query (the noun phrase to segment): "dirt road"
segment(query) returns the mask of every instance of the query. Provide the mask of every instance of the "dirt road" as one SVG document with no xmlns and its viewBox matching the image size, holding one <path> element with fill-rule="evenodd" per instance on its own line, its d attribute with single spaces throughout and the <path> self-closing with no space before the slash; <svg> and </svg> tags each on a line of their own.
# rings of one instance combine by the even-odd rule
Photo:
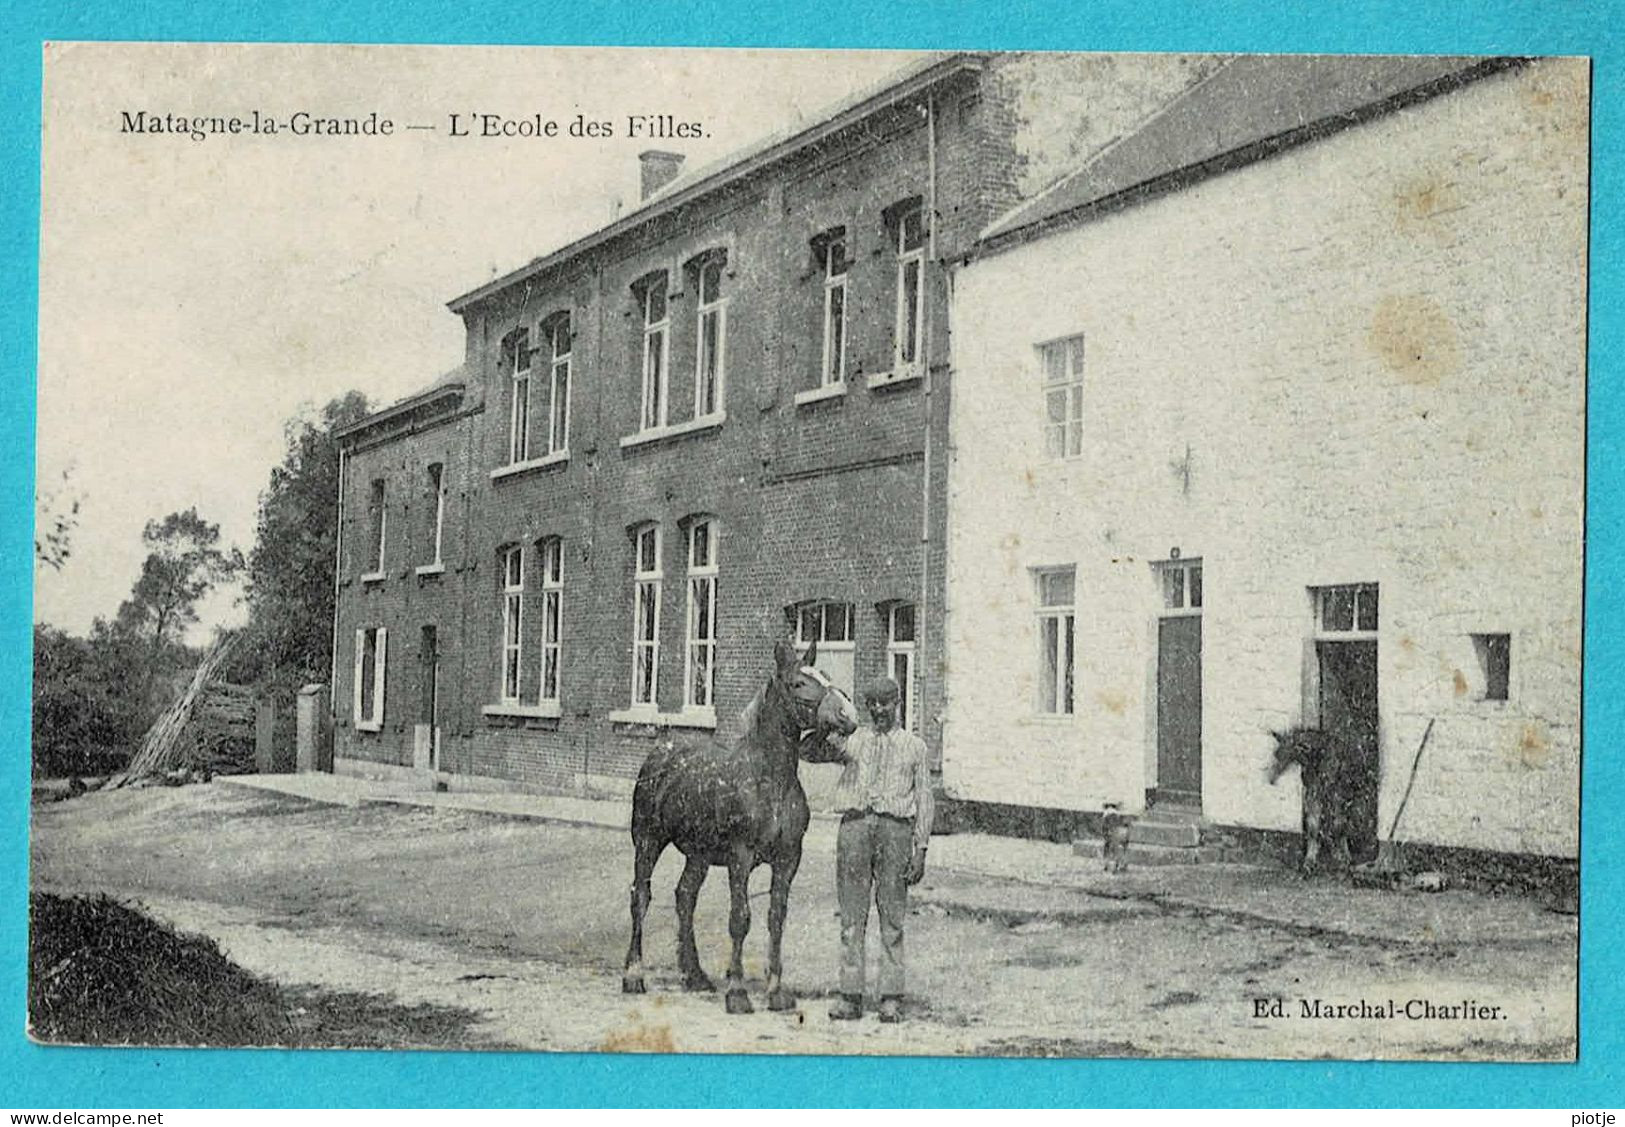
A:
<svg viewBox="0 0 1625 1127">
<path fill-rule="evenodd" d="M 209 934 L 243 967 L 283 982 L 393 995 L 404 1002 L 460 1006 L 481 1015 L 471 1047 L 709 1052 L 1379 1057 L 1570 1059 L 1574 1049 L 1574 936 L 1413 942 L 1323 934 L 1165 905 L 973 876 L 936 866 L 916 894 L 909 929 L 911 1002 L 903 1025 L 831 1024 L 825 1015 L 838 946 L 829 831 L 815 826 L 792 900 L 785 950 L 787 984 L 803 998 L 797 1013 L 728 1017 L 716 996 L 685 995 L 676 988 L 672 891 L 681 861 L 670 852 L 658 868 L 646 942 L 652 993 L 632 998 L 618 992 L 625 946 L 628 845 L 620 832 L 447 811 L 325 806 L 216 785 L 98 793 L 34 810 L 32 886 L 57 893 L 107 892 L 181 928 Z M 1389 998 L 1496 1008 L 1493 1019 L 1309 1017 L 1305 999 L 1341 1003 Z M 719 978 L 728 951 L 726 881 L 714 875 L 701 896 L 697 928 L 702 961 Z M 755 925 L 746 953 L 754 1000 L 762 1007 L 766 870 L 753 879 Z M 1255 1016 L 1278 998 L 1287 1017 Z"/>
</svg>

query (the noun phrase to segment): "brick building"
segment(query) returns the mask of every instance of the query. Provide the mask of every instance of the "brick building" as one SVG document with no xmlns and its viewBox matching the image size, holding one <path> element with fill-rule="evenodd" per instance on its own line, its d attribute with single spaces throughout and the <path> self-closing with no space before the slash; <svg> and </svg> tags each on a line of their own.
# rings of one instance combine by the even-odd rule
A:
<svg viewBox="0 0 1625 1127">
<path fill-rule="evenodd" d="M 847 688 L 890 670 L 907 686 L 906 723 L 940 747 L 950 306 L 946 263 L 965 255 L 979 230 L 1076 157 L 1143 118 L 1213 64 L 1179 56 L 1142 61 L 1128 72 L 1112 57 L 959 54 L 931 57 L 786 136 L 767 139 L 715 167 L 685 173 L 678 153 L 643 153 L 644 201 L 620 220 L 451 301 L 468 341 L 461 373 L 346 430 L 334 689 L 337 761 L 341 770 L 435 769 L 469 786 L 482 779 L 543 789 L 625 789 L 654 740 L 673 727 L 727 735 L 765 675 L 774 639 L 819 640 L 819 664 Z"/>
<path fill-rule="evenodd" d="M 956 340 L 949 503 L 944 784 L 950 797 L 1089 815 L 1111 801 L 1131 811 L 1188 811 L 1221 826 L 1298 830 L 1298 774 L 1268 784 L 1271 732 L 1299 723 L 1341 729 L 1366 751 L 1379 788 L 1374 830 L 1416 844 L 1572 859 L 1577 856 L 1584 441 L 1588 77 L 1584 60 L 1245 58 L 1228 61 L 1123 139 L 991 225 L 953 281 Z"/>
</svg>

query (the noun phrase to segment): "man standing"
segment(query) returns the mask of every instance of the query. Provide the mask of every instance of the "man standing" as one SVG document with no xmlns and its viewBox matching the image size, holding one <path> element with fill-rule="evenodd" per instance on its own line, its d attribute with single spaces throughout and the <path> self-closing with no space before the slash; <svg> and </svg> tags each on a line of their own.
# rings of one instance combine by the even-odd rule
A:
<svg viewBox="0 0 1625 1127">
<path fill-rule="evenodd" d="M 879 974 L 880 1020 L 891 1024 L 901 1020 L 904 979 L 904 923 L 907 911 L 907 886 L 917 883 L 923 876 L 934 809 L 927 749 L 922 739 L 897 727 L 899 685 L 888 677 L 869 685 L 863 696 L 872 723 L 847 739 L 842 756 L 845 765 L 835 792 L 835 808 L 843 813 L 837 839 L 837 892 L 841 923 L 840 997 L 829 1010 L 832 1020 L 850 1020 L 862 1017 L 865 980 L 867 926 L 871 899 L 878 910 L 881 944 Z"/>
</svg>

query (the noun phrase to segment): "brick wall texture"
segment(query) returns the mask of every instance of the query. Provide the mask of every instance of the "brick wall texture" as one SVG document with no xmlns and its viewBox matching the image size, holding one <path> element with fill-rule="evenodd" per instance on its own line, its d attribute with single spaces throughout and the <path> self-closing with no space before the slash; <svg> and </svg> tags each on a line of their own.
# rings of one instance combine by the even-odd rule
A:
<svg viewBox="0 0 1625 1127">
<path fill-rule="evenodd" d="M 885 610 L 900 601 L 917 606 L 917 722 L 954 794 L 996 802 L 1090 809 L 1111 798 L 1135 809 L 1155 774 L 1155 614 L 1149 564 L 1176 546 L 1207 561 L 1203 807 L 1217 821 L 1292 829 L 1296 782 L 1262 783 L 1269 728 L 1303 720 L 1310 587 L 1352 581 L 1381 584 L 1382 822 L 1394 811 L 1423 725 L 1439 718 L 1399 835 L 1439 843 L 1573 855 L 1577 769 L 1585 120 L 1572 67 L 1548 63 L 1494 79 L 1092 223 L 961 267 L 978 230 L 1150 115 L 1214 60 L 992 55 L 817 141 L 467 305 L 463 399 L 364 430 L 349 440 L 335 694 L 339 757 L 412 765 L 424 720 L 422 628 L 433 625 L 440 653 L 440 770 L 539 790 L 626 789 L 650 747 L 671 730 L 730 737 L 797 605 L 822 599 L 853 606 L 855 683 L 884 670 Z M 691 421 L 699 313 L 695 264 L 726 254 L 723 418 L 710 425 L 638 442 L 642 331 L 638 284 L 664 271 L 670 310 L 670 422 Z M 534 347 L 558 315 L 572 324 L 570 430 L 565 454 L 507 473 L 511 390 L 503 344 L 525 328 Z M 1032 567 L 1062 562 L 1079 569 L 1079 714 L 1064 722 L 1032 717 Z M 683 708 L 687 528 L 713 519 L 719 557 L 715 720 Z M 1073 463 L 1044 462 L 1033 344 L 1079 331 L 1088 335 L 1086 455 Z M 925 361 L 913 378 L 873 388 L 869 378 L 893 371 L 897 296 L 894 208 L 915 197 L 935 211 L 925 278 Z M 634 531 L 653 524 L 663 533 L 659 687 L 655 709 L 631 711 Z M 845 392 L 807 403 L 822 361 L 823 278 L 814 240 L 842 227 L 850 258 Z M 563 550 L 563 657 L 558 708 L 539 708 L 540 551 L 555 537 Z M 501 710 L 502 552 L 525 549 L 526 619 L 520 709 Z M 389 629 L 385 718 L 380 732 L 356 731 L 350 711 L 355 630 Z M 1506 703 L 1475 700 L 1472 632 L 1512 633 L 1514 692 Z M 416 574 L 427 464 L 449 467 L 443 575 Z M 363 581 L 368 489 L 385 478 L 391 538 L 384 578 Z M 533 431 L 546 425 L 546 352 L 533 361 Z"/>
</svg>

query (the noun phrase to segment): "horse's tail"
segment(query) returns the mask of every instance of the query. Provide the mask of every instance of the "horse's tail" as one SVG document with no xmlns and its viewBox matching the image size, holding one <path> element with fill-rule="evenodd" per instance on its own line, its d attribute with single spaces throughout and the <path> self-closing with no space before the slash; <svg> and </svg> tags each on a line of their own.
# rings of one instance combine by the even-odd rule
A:
<svg viewBox="0 0 1625 1127">
<path fill-rule="evenodd" d="M 661 799 L 678 765 L 680 746 L 666 739 L 657 744 L 644 760 L 634 785 L 630 828 L 635 839 L 641 831 L 658 824 Z"/>
</svg>

